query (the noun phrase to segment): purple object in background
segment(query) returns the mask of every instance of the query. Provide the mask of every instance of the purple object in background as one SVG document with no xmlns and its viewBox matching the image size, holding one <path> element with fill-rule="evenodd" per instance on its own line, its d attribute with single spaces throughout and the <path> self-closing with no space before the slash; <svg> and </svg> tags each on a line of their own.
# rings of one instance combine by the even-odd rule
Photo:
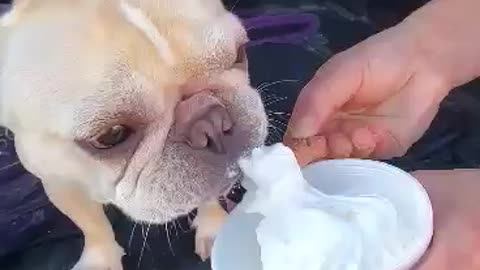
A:
<svg viewBox="0 0 480 270">
<path fill-rule="evenodd" d="M 40 182 L 23 168 L 17 158 L 11 133 L 0 127 L 0 256 L 22 247 L 27 243 L 33 239 L 30 233 L 34 227 L 39 226 L 44 223 L 47 218 L 43 209 L 50 204 L 44 193 Z"/>
<path fill-rule="evenodd" d="M 266 15 L 255 17 L 248 17 L 242 19 L 244 25 L 247 30 L 250 40 L 248 46 L 254 46 L 261 45 L 265 43 L 296 44 L 300 44 L 310 37 L 318 33 L 320 24 L 317 16 L 305 13 L 303 14 L 292 14 Z"/>
</svg>

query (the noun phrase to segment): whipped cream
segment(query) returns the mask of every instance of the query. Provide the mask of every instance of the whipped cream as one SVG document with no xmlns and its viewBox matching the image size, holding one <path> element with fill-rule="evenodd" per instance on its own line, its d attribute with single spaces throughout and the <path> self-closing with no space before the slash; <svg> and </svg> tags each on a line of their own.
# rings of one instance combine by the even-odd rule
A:
<svg viewBox="0 0 480 270">
<path fill-rule="evenodd" d="M 371 194 L 352 197 L 327 195 L 311 186 L 303 177 L 301 170 L 292 151 L 281 143 L 273 146 L 255 149 L 250 157 L 240 161 L 240 166 L 247 178 L 244 183 L 247 190 L 242 206 L 247 213 L 260 213 L 263 217 L 256 230 L 257 240 L 260 247 L 263 270 L 383 270 L 395 268 L 396 259 L 404 253 L 411 234 L 400 222 L 395 206 L 387 199 Z"/>
</svg>

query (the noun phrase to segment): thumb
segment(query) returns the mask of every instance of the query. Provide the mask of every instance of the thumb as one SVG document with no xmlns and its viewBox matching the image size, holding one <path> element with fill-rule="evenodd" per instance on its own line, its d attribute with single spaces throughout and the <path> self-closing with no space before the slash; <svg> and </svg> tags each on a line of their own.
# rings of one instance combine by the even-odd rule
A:
<svg viewBox="0 0 480 270">
<path fill-rule="evenodd" d="M 318 134 L 334 113 L 339 109 L 353 97 L 361 86 L 363 73 L 359 57 L 346 57 L 343 55 L 337 55 L 321 67 L 317 72 L 314 77 L 301 92 L 297 100 L 287 131 L 287 136 L 295 138 L 307 138 Z"/>
</svg>

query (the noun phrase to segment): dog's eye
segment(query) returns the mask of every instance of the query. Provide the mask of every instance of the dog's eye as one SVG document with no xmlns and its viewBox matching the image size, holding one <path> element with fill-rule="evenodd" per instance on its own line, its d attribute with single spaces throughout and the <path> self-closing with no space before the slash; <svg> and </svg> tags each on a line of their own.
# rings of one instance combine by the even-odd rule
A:
<svg viewBox="0 0 480 270">
<path fill-rule="evenodd" d="M 238 49 L 236 59 L 234 64 L 242 64 L 246 62 L 247 58 L 247 56 L 245 46 L 240 46 Z"/>
<path fill-rule="evenodd" d="M 114 147 L 117 145 L 122 143 L 127 140 L 130 135 L 132 134 L 132 130 L 126 126 L 122 125 L 115 125 L 99 134 L 98 136 L 93 139 L 91 143 L 95 148 L 100 149 L 109 149 Z"/>
</svg>

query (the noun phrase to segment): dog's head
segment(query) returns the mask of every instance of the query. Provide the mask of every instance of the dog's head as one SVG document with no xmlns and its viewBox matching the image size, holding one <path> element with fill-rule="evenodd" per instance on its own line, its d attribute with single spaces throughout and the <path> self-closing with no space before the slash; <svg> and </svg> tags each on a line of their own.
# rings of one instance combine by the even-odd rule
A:
<svg viewBox="0 0 480 270">
<path fill-rule="evenodd" d="M 215 198 L 232 184 L 239 175 L 236 160 L 253 148 L 263 143 L 266 136 L 266 118 L 259 95 L 249 85 L 244 46 L 247 39 L 245 31 L 236 17 L 224 9 L 219 0 L 95 0 L 81 1 L 59 0 L 17 1 L 13 10 L 2 18 L 0 33 L 0 122 L 15 132 L 17 150 L 22 163 L 51 187 L 66 185 L 84 189 L 97 199 L 113 203 L 134 219 L 159 223 L 187 213 L 206 200 Z"/>
</svg>

